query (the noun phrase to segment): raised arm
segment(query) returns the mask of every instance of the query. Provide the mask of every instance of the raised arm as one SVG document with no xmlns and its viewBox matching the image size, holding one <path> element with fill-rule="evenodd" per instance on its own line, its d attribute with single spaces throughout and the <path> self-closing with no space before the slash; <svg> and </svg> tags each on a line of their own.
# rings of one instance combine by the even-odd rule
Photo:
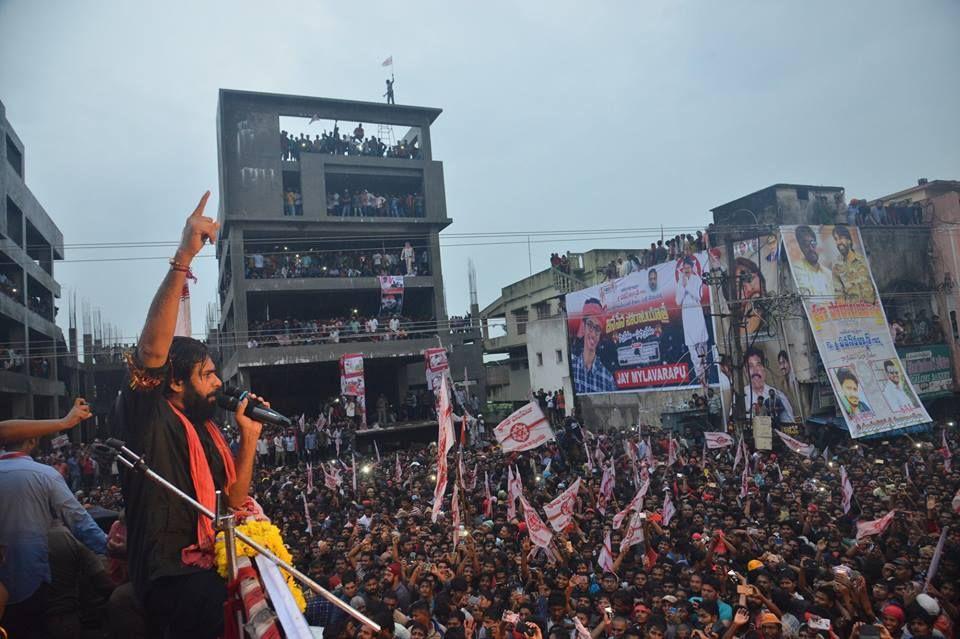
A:
<svg viewBox="0 0 960 639">
<path fill-rule="evenodd" d="M 92 416 L 91 409 L 84 398 L 75 398 L 73 406 L 68 414 L 62 418 L 42 420 L 14 419 L 0 422 L 0 443 L 11 441 L 15 442 L 47 435 L 72 428 L 84 420 Z"/>
<path fill-rule="evenodd" d="M 159 368 L 165 364 L 174 335 L 180 296 L 188 271 L 193 259 L 207 241 L 211 243 L 215 242 L 219 226 L 217 222 L 202 214 L 211 192 L 207 191 L 201 198 L 195 210 L 188 218 L 184 227 L 179 247 L 175 254 L 170 268 L 153 299 L 137 348 L 137 354 L 141 365 L 147 368 Z"/>
</svg>

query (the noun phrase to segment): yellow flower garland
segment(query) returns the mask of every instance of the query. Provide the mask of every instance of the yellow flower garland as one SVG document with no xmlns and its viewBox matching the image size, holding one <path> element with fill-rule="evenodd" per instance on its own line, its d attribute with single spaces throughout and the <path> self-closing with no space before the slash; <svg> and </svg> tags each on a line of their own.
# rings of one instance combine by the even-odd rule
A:
<svg viewBox="0 0 960 639">
<path fill-rule="evenodd" d="M 289 564 L 292 564 L 292 556 L 284 544 L 279 529 L 269 521 L 259 521 L 250 519 L 236 526 L 236 530 L 243 533 L 272 552 L 278 557 Z M 218 573 L 223 577 L 227 577 L 227 560 L 225 543 L 221 532 L 217 537 L 215 548 L 215 556 Z M 294 579 L 285 569 L 280 568 L 287 585 L 293 596 L 300 611 L 304 612 L 306 608 L 306 603 L 302 592 L 298 584 Z M 238 538 L 236 542 L 236 550 L 237 556 L 253 557 L 258 553 Z"/>
</svg>

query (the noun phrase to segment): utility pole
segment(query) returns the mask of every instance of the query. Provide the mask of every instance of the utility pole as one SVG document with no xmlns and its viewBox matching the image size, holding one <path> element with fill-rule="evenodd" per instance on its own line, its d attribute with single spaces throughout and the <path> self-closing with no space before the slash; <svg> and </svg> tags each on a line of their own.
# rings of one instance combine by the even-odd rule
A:
<svg viewBox="0 0 960 639">
<path fill-rule="evenodd" d="M 731 347 L 731 363 L 733 375 L 731 382 L 732 387 L 733 419 L 735 428 L 739 430 L 743 428 L 745 421 L 744 391 L 743 360 L 743 350 L 740 331 L 743 324 L 741 296 L 741 284 L 735 268 L 734 243 L 733 234 L 729 231 L 724 232 L 724 244 L 727 261 L 728 285 L 727 297 L 730 314 L 730 325 L 733 336 Z"/>
</svg>

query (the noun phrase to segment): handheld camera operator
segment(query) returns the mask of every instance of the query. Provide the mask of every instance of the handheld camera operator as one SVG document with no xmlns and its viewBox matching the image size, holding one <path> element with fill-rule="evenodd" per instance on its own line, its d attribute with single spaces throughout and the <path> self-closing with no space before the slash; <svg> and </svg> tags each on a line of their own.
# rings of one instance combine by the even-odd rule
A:
<svg viewBox="0 0 960 639">
<path fill-rule="evenodd" d="M 216 392 L 223 386 L 206 346 L 193 338 L 174 336 L 180 294 L 193 259 L 207 242 L 215 243 L 219 224 L 203 213 L 210 192 L 206 192 L 184 226 L 180 245 L 153 300 L 137 348 L 128 357 L 129 379 L 116 402 L 111 422 L 114 432 L 131 450 L 142 455 L 153 470 L 211 510 L 215 510 L 215 491 L 221 489 L 231 509 L 241 508 L 248 499 L 257 441 L 263 425 L 243 415 L 249 401 L 242 399 L 234 415 L 240 432 L 240 444 L 235 457 L 212 418 L 216 411 Z M 127 537 L 130 578 L 146 616 L 146 626 L 153 636 L 216 637 L 222 632 L 226 584 L 214 569 L 214 524 L 178 497 L 134 469 L 121 474 L 128 529 Z"/>
</svg>

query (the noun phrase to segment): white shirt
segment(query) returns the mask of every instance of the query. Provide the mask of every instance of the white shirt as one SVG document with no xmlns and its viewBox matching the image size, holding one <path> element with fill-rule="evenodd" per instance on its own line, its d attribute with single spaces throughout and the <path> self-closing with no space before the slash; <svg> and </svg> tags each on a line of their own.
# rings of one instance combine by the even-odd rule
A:
<svg viewBox="0 0 960 639">
<path fill-rule="evenodd" d="M 892 411 L 896 412 L 913 409 L 915 405 L 908 394 L 899 386 L 887 381 L 883 386 L 882 393 L 884 398 Z"/>
<path fill-rule="evenodd" d="M 762 393 L 762 399 L 765 400 L 769 398 L 770 391 L 773 390 L 783 406 L 783 410 L 780 416 L 780 420 L 790 422 L 794 421 L 794 412 L 788 398 L 785 393 L 765 383 Z M 752 419 L 752 410 L 756 402 L 757 396 L 754 395 L 754 388 L 749 384 L 745 390 L 746 402 L 746 416 Z"/>
<path fill-rule="evenodd" d="M 258 440 L 256 448 L 259 455 L 266 455 L 268 452 L 268 444 L 266 439 L 262 438 Z"/>
<path fill-rule="evenodd" d="M 799 292 L 803 295 L 814 296 L 823 296 L 830 298 L 834 295 L 832 272 L 819 263 L 813 268 L 804 258 L 792 264 Z M 833 300 L 831 299 L 824 299 L 825 303 Z"/>
</svg>

